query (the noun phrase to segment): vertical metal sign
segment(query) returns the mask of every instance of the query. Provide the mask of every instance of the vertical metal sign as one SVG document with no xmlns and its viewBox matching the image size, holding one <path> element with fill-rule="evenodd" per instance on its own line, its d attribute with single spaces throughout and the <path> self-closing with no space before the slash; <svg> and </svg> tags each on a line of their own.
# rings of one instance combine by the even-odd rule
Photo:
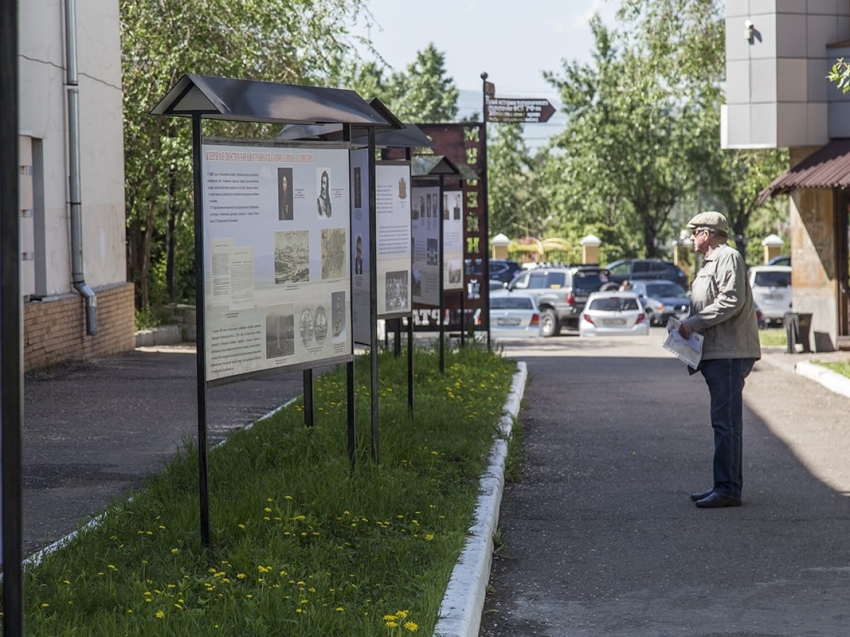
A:
<svg viewBox="0 0 850 637">
<path fill-rule="evenodd" d="M 23 633 L 21 451 L 21 428 L 23 416 L 22 344 L 23 340 L 20 274 L 19 144 L 18 135 L 18 16 L 17 1 L 0 2 L 0 366 L 2 429 L 0 452 L 2 459 L 2 513 L 2 532 L 1 536 L 4 579 L 3 586 L 3 625 L 5 637 L 20 637 Z"/>
<path fill-rule="evenodd" d="M 202 117 L 198 112 L 192 115 L 193 147 L 193 175 L 194 209 L 196 313 L 196 332 L 197 336 L 196 355 L 198 420 L 198 439 L 200 522 L 201 540 L 204 547 L 210 547 L 210 526 L 207 437 L 207 398 L 205 328 L 205 292 L 204 269 L 205 260 L 204 239 L 202 168 Z"/>
</svg>

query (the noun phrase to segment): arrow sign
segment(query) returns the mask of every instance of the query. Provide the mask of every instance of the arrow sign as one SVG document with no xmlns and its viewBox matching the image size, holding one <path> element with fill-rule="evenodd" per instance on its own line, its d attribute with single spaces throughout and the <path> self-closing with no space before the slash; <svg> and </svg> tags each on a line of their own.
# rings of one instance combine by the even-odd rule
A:
<svg viewBox="0 0 850 637">
<path fill-rule="evenodd" d="M 545 123 L 555 113 L 555 109 L 547 99 L 521 99 L 487 98 L 486 103 L 486 121 L 501 123 Z"/>
</svg>

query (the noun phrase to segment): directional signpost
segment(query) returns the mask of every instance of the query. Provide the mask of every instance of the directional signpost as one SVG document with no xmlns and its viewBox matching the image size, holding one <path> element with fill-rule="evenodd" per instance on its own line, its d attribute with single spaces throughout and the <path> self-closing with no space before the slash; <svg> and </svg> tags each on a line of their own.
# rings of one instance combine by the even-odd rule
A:
<svg viewBox="0 0 850 637">
<path fill-rule="evenodd" d="M 545 123 L 555 113 L 555 109 L 547 99 L 512 99 L 487 97 L 485 101 L 485 117 L 486 121 L 498 123 Z"/>
</svg>

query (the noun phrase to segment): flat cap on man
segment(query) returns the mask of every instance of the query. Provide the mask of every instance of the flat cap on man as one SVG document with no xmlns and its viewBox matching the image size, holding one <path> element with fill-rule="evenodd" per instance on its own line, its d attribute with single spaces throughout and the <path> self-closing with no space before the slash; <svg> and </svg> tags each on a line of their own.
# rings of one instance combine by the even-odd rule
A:
<svg viewBox="0 0 850 637">
<path fill-rule="evenodd" d="M 726 234 L 728 231 L 728 222 L 725 216 L 719 212 L 715 211 L 705 211 L 694 216 L 688 224 L 688 227 L 693 230 L 697 228 L 709 228 L 715 230 L 720 233 Z"/>
</svg>

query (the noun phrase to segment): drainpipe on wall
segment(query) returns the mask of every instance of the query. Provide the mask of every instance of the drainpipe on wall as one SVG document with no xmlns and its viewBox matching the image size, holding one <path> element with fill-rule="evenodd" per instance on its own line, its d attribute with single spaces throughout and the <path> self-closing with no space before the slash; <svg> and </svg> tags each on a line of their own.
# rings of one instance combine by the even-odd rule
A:
<svg viewBox="0 0 850 637">
<path fill-rule="evenodd" d="M 76 14 L 75 0 L 66 0 L 65 5 L 66 78 L 66 84 L 68 107 L 68 132 L 70 212 L 72 282 L 74 289 L 86 300 L 86 326 L 88 335 L 95 335 L 97 331 L 97 297 L 93 290 L 86 284 L 83 271 L 82 225 L 81 210 L 79 119 L 79 95 L 77 71 Z"/>
</svg>

